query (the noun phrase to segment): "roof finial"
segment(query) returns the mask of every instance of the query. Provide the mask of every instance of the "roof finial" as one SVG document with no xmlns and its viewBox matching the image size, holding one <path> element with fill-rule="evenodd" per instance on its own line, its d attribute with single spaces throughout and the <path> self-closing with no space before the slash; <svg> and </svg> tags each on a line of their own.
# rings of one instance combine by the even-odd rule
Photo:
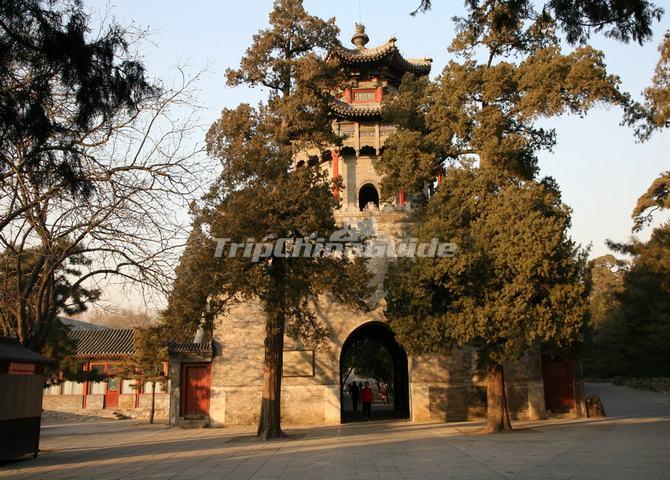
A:
<svg viewBox="0 0 670 480">
<path fill-rule="evenodd" d="M 366 34 L 364 25 L 360 23 L 356 23 L 355 28 L 355 32 L 351 40 L 354 45 L 359 49 L 364 49 L 366 44 L 369 42 L 369 38 Z"/>
</svg>

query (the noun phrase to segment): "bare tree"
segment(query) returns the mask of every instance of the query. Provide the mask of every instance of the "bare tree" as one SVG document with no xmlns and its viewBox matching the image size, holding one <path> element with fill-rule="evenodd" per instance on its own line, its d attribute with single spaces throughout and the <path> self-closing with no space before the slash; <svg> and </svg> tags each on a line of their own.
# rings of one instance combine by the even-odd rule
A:
<svg viewBox="0 0 670 480">
<path fill-rule="evenodd" d="M 0 317 L 3 331 L 17 335 L 23 344 L 37 350 L 43 347 L 50 327 L 59 312 L 94 299 L 105 282 L 120 280 L 139 287 L 144 293 L 164 292 L 169 288 L 177 255 L 187 234 L 184 211 L 190 200 L 199 196 L 203 178 L 208 173 L 200 145 L 191 136 L 200 132 L 194 93 L 194 82 L 198 77 L 187 78 L 180 69 L 180 80 L 175 87 L 160 86 L 144 97 L 133 110 L 123 110 L 80 133 L 75 140 L 78 152 L 77 173 L 84 182 L 86 192 L 73 192 L 71 185 L 54 176 L 53 182 L 36 174 L 25 161 L 26 145 L 18 141 L 4 157 L 12 162 L 3 166 L 5 172 L 0 182 L 0 243 L 3 255 L 4 281 L 0 283 L 3 313 Z M 67 117 L 75 98 L 65 93 L 53 106 L 52 115 Z M 32 260 L 27 266 L 25 253 L 30 251 Z"/>
</svg>

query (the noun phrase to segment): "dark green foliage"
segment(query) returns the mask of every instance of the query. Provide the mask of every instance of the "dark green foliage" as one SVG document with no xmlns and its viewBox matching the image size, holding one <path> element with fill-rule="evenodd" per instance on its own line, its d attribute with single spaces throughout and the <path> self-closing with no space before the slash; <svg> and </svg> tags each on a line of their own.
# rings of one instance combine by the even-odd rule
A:
<svg viewBox="0 0 670 480">
<path fill-rule="evenodd" d="M 90 264 L 90 260 L 80 249 L 65 241 L 53 246 L 53 255 L 57 256 L 66 250 L 71 251 L 66 260 L 54 268 L 54 274 L 45 275 L 40 266 L 46 262 L 53 261 L 52 255 L 48 255 L 38 247 L 15 250 L 9 249 L 0 254 L 0 327 L 4 335 L 16 336 L 27 346 L 39 351 L 43 348 L 49 338 L 52 343 L 48 348 L 56 359 L 65 358 L 71 353 L 69 348 L 57 355 L 52 347 L 63 342 L 64 327 L 57 320 L 57 314 L 75 315 L 86 311 L 88 304 L 97 300 L 101 292 L 94 288 L 87 288 L 78 281 L 82 274 L 81 268 Z M 17 308 L 23 308 L 24 322 L 19 322 Z M 29 282 L 29 277 L 37 276 L 37 281 Z"/>
<path fill-rule="evenodd" d="M 133 111 L 141 100 L 154 90 L 145 77 L 143 65 L 129 57 L 127 31 L 113 23 L 91 41 L 89 19 L 80 1 L 49 2 L 42 0 L 5 0 L 0 5 L 0 175 L 9 174 L 11 165 L 17 165 L 13 156 L 16 145 L 23 145 L 21 168 L 29 170 L 36 185 L 53 185 L 64 181 L 73 193 L 89 194 L 91 187 L 80 168 L 81 157 L 85 154 L 84 138 L 90 130 L 108 124 L 122 110 Z"/>
<path fill-rule="evenodd" d="M 272 254 L 257 261 L 240 255 L 229 256 L 230 249 L 224 249 L 222 258 L 214 259 L 214 248 L 199 251 L 218 238 L 227 238 L 228 242 L 243 243 L 250 239 L 272 243 L 279 238 L 327 238 L 340 227 L 334 223 L 333 209 L 339 204 L 332 194 L 332 180 L 318 168 L 292 170 L 293 154 L 302 147 L 327 145 L 336 140 L 328 114 L 332 88 L 339 82 L 339 76 L 322 57 L 337 41 L 334 20 L 325 21 L 306 13 L 300 0 L 277 0 L 270 15 L 268 28 L 257 33 L 241 61 L 239 69 L 228 71 L 228 84 L 266 87 L 271 91 L 267 102 L 256 108 L 243 104 L 234 109 L 226 109 L 207 133 L 207 152 L 222 163 L 222 173 L 206 197 L 202 210 L 196 213 L 196 228 L 202 225 L 207 232 L 206 238 L 194 232 L 190 248 L 182 259 L 178 280 L 165 318 L 169 322 L 171 318 L 199 320 L 198 310 L 207 316 L 213 301 L 217 311 L 237 301 L 257 302 L 264 312 L 265 338 L 264 381 L 258 435 L 265 439 L 283 436 L 280 421 L 281 387 L 284 335 L 316 345 L 327 332 L 327 326 L 320 323 L 314 309 L 320 295 L 329 294 L 339 301 L 365 308 L 370 276 L 363 262 L 335 257 L 283 257 L 284 252 L 292 253 L 290 244 L 278 255 Z"/>
<path fill-rule="evenodd" d="M 500 16 L 514 16 L 515 2 L 493 2 L 490 10 L 473 11 L 469 17 L 457 21 L 458 32 L 449 49 L 461 58 L 449 63 L 435 82 L 406 75 L 397 96 L 390 99 L 384 107 L 386 120 L 401 127 L 386 141 L 384 154 L 375 166 L 384 177 L 382 184 L 383 196 L 390 197 L 401 188 L 411 194 L 422 194 L 448 166 L 464 155 L 477 155 L 482 165 L 508 171 L 522 178 L 532 179 L 538 171 L 537 156 L 539 151 L 552 149 L 556 142 L 555 130 L 538 127 L 536 121 L 569 113 L 582 115 L 599 102 L 628 105 L 628 96 L 618 91 L 619 79 L 607 73 L 603 53 L 588 46 L 581 46 L 565 54 L 555 33 L 555 22 L 549 15 L 539 15 L 531 22 L 513 21 L 502 28 L 497 24 Z"/>
<path fill-rule="evenodd" d="M 57 318 L 51 323 L 44 347 L 42 349 L 42 354 L 51 360 L 55 362 L 54 366 L 48 369 L 47 373 L 48 377 L 48 383 L 52 384 L 56 384 L 66 380 L 81 382 L 90 381 L 97 382 L 105 380 L 105 375 L 95 370 L 84 371 L 83 367 L 86 361 L 76 357 L 76 341 L 68 335 L 71 327 L 61 321 Z"/>
<path fill-rule="evenodd" d="M 393 385 L 393 375 L 394 369 L 393 360 L 390 353 L 381 343 L 369 338 L 361 338 L 349 347 L 342 359 L 342 383 L 345 385 L 349 376 L 353 371 L 359 378 L 365 378 L 374 379 L 378 384 L 383 382 L 389 385 Z"/>
<path fill-rule="evenodd" d="M 386 313 L 403 346 L 413 353 L 448 353 L 455 347 L 470 346 L 476 348 L 481 366 L 496 365 L 520 358 L 532 345 L 544 344 L 567 353 L 579 343 L 588 320 L 587 289 L 584 279 L 585 265 L 584 255 L 567 236 L 570 220 L 570 210 L 560 202 L 560 196 L 551 182 L 523 181 L 496 171 L 466 167 L 449 169 L 444 182 L 429 201 L 425 211 L 420 213 L 416 236 L 423 241 L 433 238 L 456 243 L 458 250 L 454 258 L 421 258 L 400 260 L 391 268 L 386 282 L 388 305 Z"/>
<path fill-rule="evenodd" d="M 228 238 L 230 242 L 243 243 L 248 239 L 303 238 L 312 235 L 316 238 L 327 238 L 338 229 L 332 213 L 338 203 L 332 194 L 332 185 L 326 173 L 318 168 L 291 170 L 292 152 L 273 142 L 276 124 L 271 114 L 242 105 L 235 110 L 224 110 L 221 119 L 213 124 L 208 135 L 208 152 L 222 161 L 223 171 L 220 181 L 214 186 L 202 213 L 202 222 L 207 225 L 211 236 L 215 238 Z M 220 286 L 224 298 L 241 296 L 247 299 L 258 298 L 270 311 L 280 309 L 288 333 L 295 338 L 316 340 L 324 334 L 323 326 L 317 324 L 313 310 L 309 307 L 322 292 L 329 291 L 341 301 L 365 307 L 364 298 L 360 294 L 367 292 L 368 275 L 362 263 L 334 257 L 306 258 L 299 256 L 287 258 L 271 256 L 255 262 L 240 255 L 229 257 L 226 250 L 219 262 L 224 279 Z"/>
<path fill-rule="evenodd" d="M 165 310 L 161 313 L 162 321 L 169 332 L 169 339 L 178 342 L 190 342 L 204 318 L 205 322 L 202 326 L 211 333 L 214 314 L 218 313 L 224 303 L 213 294 L 221 290 L 226 279 L 226 271 L 221 260 L 214 257 L 215 243 L 210 236 L 203 231 L 202 219 L 197 218 L 175 272 L 175 279 L 172 290 L 168 298 L 168 304 Z"/>
<path fill-rule="evenodd" d="M 661 210 L 670 208 L 670 170 L 663 173 L 656 179 L 652 183 L 646 192 L 639 198 L 631 216 L 633 217 L 634 221 L 633 231 L 640 231 L 652 221 L 654 212 Z"/>
<path fill-rule="evenodd" d="M 517 22 L 535 19 L 539 10 L 544 14 L 551 14 L 565 33 L 566 39 L 571 44 L 587 42 L 592 33 L 602 32 L 607 36 L 625 42 L 636 41 L 641 44 L 652 37 L 652 24 L 661 18 L 664 10 L 648 0 L 550 0 L 541 4 L 540 9 L 535 2 L 527 0 L 514 0 L 503 2 L 510 7 L 505 13 L 496 16 L 496 26 L 500 31 Z M 465 6 L 476 15 L 471 15 L 472 21 L 480 21 L 482 12 L 494 10 L 495 6 L 504 3 L 499 0 L 465 0 Z M 422 0 L 413 15 L 431 10 L 432 0 Z"/>
<path fill-rule="evenodd" d="M 617 281 L 603 284 L 601 288 L 609 303 L 594 320 L 594 328 L 592 352 L 585 361 L 585 374 L 597 377 L 611 377 L 615 376 L 636 377 L 670 376 L 670 354 L 667 347 L 670 341 L 670 227 L 665 225 L 654 230 L 648 242 L 633 241 L 626 244 L 609 243 L 617 252 L 633 256 L 629 264 L 617 275 Z M 597 297 L 591 301 L 594 308 L 598 308 Z"/>
<path fill-rule="evenodd" d="M 648 140 L 655 131 L 670 127 L 670 31 L 667 31 L 659 48 L 660 58 L 656 66 L 651 85 L 643 91 L 644 103 L 635 102 L 626 109 L 625 123 L 635 128 L 636 136 L 642 141 Z"/>
<path fill-rule="evenodd" d="M 425 258 L 401 259 L 390 267 L 386 282 L 388 304 L 386 314 L 401 344 L 412 354 L 434 353 L 449 354 L 454 348 L 469 347 L 477 351 L 479 366 L 487 379 L 487 433 L 511 430 L 505 390 L 504 363 L 520 359 L 530 348 L 540 346 L 555 353 L 571 354 L 582 340 L 588 323 L 588 287 L 585 276 L 585 252 L 580 251 L 566 234 L 570 224 L 570 209 L 562 203 L 555 183 L 549 178 L 541 182 L 526 180 L 492 167 L 477 169 L 467 164 L 460 168 L 452 167 L 446 170 L 443 182 L 417 214 L 417 226 L 414 235 L 422 242 L 434 238 L 455 243 L 458 249 L 454 258 Z"/>
<path fill-rule="evenodd" d="M 624 372 L 637 376 L 670 376 L 670 352 L 667 347 L 670 343 L 670 229 L 667 225 L 654 230 L 650 240 L 645 243 L 635 241 L 629 244 L 611 244 L 617 251 L 633 256 L 633 261 L 624 278 L 623 290 L 619 296 L 619 300 L 625 320 L 625 329 L 623 334 L 626 338 L 627 361 L 623 366 Z"/>
<path fill-rule="evenodd" d="M 618 259 L 612 255 L 606 255 L 590 261 L 589 266 L 591 289 L 590 297 L 591 327 L 584 349 L 583 362 L 584 374 L 588 377 L 608 377 L 619 372 L 625 353 L 627 333 L 619 305 L 619 296 L 623 289 L 624 278 L 628 263 Z"/>
</svg>

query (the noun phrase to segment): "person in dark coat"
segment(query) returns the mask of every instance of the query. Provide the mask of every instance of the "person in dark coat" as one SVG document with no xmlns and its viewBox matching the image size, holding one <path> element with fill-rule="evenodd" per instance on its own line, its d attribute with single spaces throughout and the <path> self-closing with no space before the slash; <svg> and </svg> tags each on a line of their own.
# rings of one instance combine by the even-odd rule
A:
<svg viewBox="0 0 670 480">
<path fill-rule="evenodd" d="M 358 404 L 359 398 L 359 388 L 356 384 L 356 382 L 352 382 L 350 385 L 349 389 L 353 407 L 353 411 L 357 411 Z"/>
</svg>

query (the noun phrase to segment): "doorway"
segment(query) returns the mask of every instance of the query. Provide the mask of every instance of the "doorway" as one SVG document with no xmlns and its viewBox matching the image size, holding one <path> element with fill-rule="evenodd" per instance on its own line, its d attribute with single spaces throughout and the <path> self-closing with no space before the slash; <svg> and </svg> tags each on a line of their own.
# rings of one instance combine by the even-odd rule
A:
<svg viewBox="0 0 670 480">
<path fill-rule="evenodd" d="M 211 377 L 210 372 L 211 364 L 207 363 L 186 363 L 182 365 L 181 386 L 181 416 L 188 419 L 199 419 L 206 418 L 209 414 L 210 390 Z"/>
<path fill-rule="evenodd" d="M 363 211 L 370 208 L 375 209 L 379 209 L 379 194 L 375 186 L 371 183 L 367 183 L 362 186 L 358 192 L 359 210 Z"/>
<path fill-rule="evenodd" d="M 575 409 L 574 381 L 573 369 L 570 361 L 559 357 L 544 355 L 542 358 L 542 363 L 543 379 L 545 395 L 545 406 L 547 410 L 553 413 L 568 412 Z"/>
<path fill-rule="evenodd" d="M 109 377 L 107 380 L 106 390 L 104 396 L 104 408 L 119 408 L 120 381 L 120 377 Z"/>
<path fill-rule="evenodd" d="M 341 423 L 363 420 L 362 406 L 359 401 L 354 405 L 356 396 L 352 389 L 360 388 L 367 381 L 373 393 L 373 398 L 371 419 L 409 418 L 409 382 L 407 354 L 395 339 L 394 335 L 388 325 L 382 322 L 370 322 L 359 327 L 351 333 L 344 343 L 340 355 L 340 395 Z"/>
</svg>

